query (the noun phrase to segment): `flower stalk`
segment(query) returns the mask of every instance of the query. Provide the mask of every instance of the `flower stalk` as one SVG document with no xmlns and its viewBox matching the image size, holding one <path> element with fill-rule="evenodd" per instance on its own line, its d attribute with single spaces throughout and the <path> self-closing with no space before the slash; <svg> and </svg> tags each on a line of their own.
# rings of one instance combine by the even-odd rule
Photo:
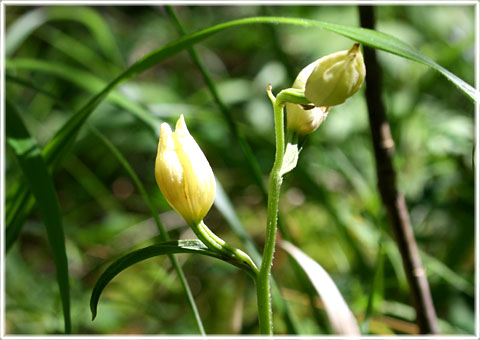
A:
<svg viewBox="0 0 480 340">
<path fill-rule="evenodd" d="M 282 180 L 282 168 L 284 159 L 285 151 L 284 114 L 284 108 L 287 102 L 293 102 L 298 104 L 309 105 L 308 101 L 304 96 L 302 92 L 295 89 L 288 89 L 281 91 L 276 98 L 271 91 L 271 84 L 267 89 L 267 93 L 273 105 L 275 130 L 275 145 L 276 147 L 274 163 L 270 174 L 269 183 L 269 192 L 267 208 L 267 217 L 266 238 L 260 271 L 256 283 L 260 330 L 261 334 L 269 335 L 273 334 L 272 308 L 271 297 L 270 276 L 275 248 L 277 229 L 278 209 Z"/>
<path fill-rule="evenodd" d="M 241 267 L 256 281 L 259 271 L 252 259 L 243 251 L 230 245 L 208 228 L 208 226 L 202 221 L 190 225 L 192 229 L 199 239 L 211 250 L 221 254 L 230 262 L 234 262 Z"/>
</svg>

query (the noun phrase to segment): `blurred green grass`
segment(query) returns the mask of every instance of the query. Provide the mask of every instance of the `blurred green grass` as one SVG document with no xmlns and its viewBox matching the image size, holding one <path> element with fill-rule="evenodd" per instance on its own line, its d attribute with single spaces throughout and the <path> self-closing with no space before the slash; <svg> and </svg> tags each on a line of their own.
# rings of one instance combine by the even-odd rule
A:
<svg viewBox="0 0 480 340">
<path fill-rule="evenodd" d="M 462 334 L 474 332 L 474 180 L 473 167 L 474 123 L 473 104 L 439 74 L 421 65 L 382 52 L 378 53 L 384 73 L 384 98 L 397 150 L 395 161 L 399 176 L 399 188 L 405 193 L 419 247 L 422 252 L 443 333 Z M 86 128 L 54 176 L 62 210 L 70 265 L 74 332 L 90 334 L 121 334 L 196 333 L 195 324 L 177 277 L 166 259 L 149 260 L 126 271 L 108 287 L 101 301 L 97 319 L 91 323 L 87 304 L 94 282 L 107 263 L 137 246 L 149 244 L 156 235 L 155 225 L 142 198 L 116 160 Z M 358 320 L 366 311 L 381 233 L 390 229 L 377 192 L 374 163 L 364 98 L 361 92 L 333 110 L 322 127 L 308 138 L 296 170 L 286 177 L 280 207 L 295 243 L 330 272 Z M 273 161 L 273 122 L 270 104 L 264 92 L 270 82 L 276 91 L 290 86 L 293 76 L 307 64 L 325 54 L 350 47 L 352 41 L 331 33 L 297 27 L 259 25 L 235 28 L 200 43 L 197 49 L 253 150 L 266 177 Z M 191 132 L 204 151 L 247 230 L 260 247 L 263 243 L 266 208 L 239 148 L 204 85 L 200 74 L 186 53 L 180 53 L 118 88 L 119 94 L 153 115 L 155 120 L 173 123 L 181 112 L 185 115 Z M 20 44 L 12 59 L 28 58 L 49 63 L 54 69 L 66 64 L 75 78 L 86 72 L 108 83 L 119 71 L 151 50 L 179 37 L 162 7 L 90 7 L 100 18 L 93 31 L 78 20 L 54 20 L 39 27 Z M 8 335 L 62 332 L 61 305 L 55 289 L 55 273 L 45 236 L 36 211 L 28 220 L 18 242 L 6 258 L 6 323 Z M 377 6 L 378 29 L 403 39 L 466 81 L 473 83 L 474 7 L 460 6 Z M 219 261 L 182 255 L 183 267 L 197 301 L 208 334 L 257 333 L 254 289 L 249 280 L 241 281 L 242 274 Z M 91 93 L 67 80 L 45 72 L 19 69 L 6 72 L 51 93 L 54 98 L 7 80 L 6 96 L 19 107 L 29 130 L 43 146 L 70 115 L 91 97 Z M 162 212 L 161 218 L 174 239 L 190 232 L 162 198 L 152 174 L 157 142 L 149 129 L 116 101 L 104 101 L 88 121 L 102 131 L 125 155 Z M 175 7 L 189 33 L 231 19 L 263 14 L 302 17 L 358 26 L 357 9 L 353 6 L 217 6 Z M 375 334 L 404 333 L 413 330 L 414 318 L 399 255 L 389 236 L 385 237 L 384 291 L 375 308 L 370 331 Z M 273 272 L 300 323 L 302 334 L 328 333 L 328 325 L 314 322 L 307 300 L 283 252 L 277 252 Z M 211 210 L 206 222 L 224 239 L 242 246 L 216 209 Z M 18 179 L 19 167 L 6 147 L 6 193 Z M 8 6 L 6 13 L 7 31 L 24 14 L 34 9 L 30 7 Z M 244 316 L 240 327 L 233 322 L 232 306 Z M 278 332 L 286 331 L 281 319 L 277 318 Z M 73 6 L 70 16 L 84 15 Z"/>
</svg>

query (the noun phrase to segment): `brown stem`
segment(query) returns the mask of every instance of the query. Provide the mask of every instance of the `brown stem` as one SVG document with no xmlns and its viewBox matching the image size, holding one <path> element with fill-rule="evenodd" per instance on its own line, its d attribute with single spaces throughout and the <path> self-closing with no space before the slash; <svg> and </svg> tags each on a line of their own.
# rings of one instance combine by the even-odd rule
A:
<svg viewBox="0 0 480 340">
<path fill-rule="evenodd" d="M 394 145 L 381 96 L 382 91 L 381 80 L 381 70 L 377 61 L 375 49 L 364 47 L 364 57 L 367 71 L 366 82 L 366 97 L 375 157 L 379 191 L 390 220 L 398 247 L 402 257 L 404 268 L 410 289 L 411 300 L 416 310 L 418 327 L 422 334 L 438 334 L 437 320 L 427 279 L 418 251 L 404 197 L 396 188 L 396 173 L 392 163 L 394 152 Z M 359 6 L 361 26 L 367 28 L 374 29 L 375 18 L 373 6 Z"/>
</svg>

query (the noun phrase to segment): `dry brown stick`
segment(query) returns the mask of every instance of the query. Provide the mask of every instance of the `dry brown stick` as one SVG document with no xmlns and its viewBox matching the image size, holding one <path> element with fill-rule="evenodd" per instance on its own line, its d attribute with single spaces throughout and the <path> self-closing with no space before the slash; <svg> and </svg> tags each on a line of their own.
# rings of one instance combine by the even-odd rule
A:
<svg viewBox="0 0 480 340">
<path fill-rule="evenodd" d="M 426 334 L 438 334 L 437 319 L 426 275 L 418 251 L 404 197 L 396 188 L 396 173 L 392 163 L 394 152 L 394 145 L 381 96 L 382 91 L 381 80 L 381 70 L 377 61 L 375 49 L 364 47 L 364 55 L 367 72 L 366 81 L 366 96 L 373 144 L 376 162 L 376 167 L 379 191 L 384 205 L 387 211 L 399 250 L 401 254 L 404 268 L 410 289 L 411 300 L 416 310 L 417 322 L 420 332 Z M 375 18 L 373 6 L 359 6 L 361 26 L 367 28 L 374 29 Z"/>
</svg>

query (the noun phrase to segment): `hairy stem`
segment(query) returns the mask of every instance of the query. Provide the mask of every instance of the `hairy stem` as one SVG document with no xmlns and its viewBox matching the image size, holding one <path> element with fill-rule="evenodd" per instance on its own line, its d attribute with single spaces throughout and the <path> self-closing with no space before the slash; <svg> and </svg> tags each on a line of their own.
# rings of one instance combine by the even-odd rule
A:
<svg viewBox="0 0 480 340">
<path fill-rule="evenodd" d="M 270 174 L 269 185 L 266 238 L 260 271 L 257 282 L 257 297 L 258 303 L 260 328 L 261 334 L 273 335 L 273 328 L 270 285 L 269 281 L 271 269 L 275 248 L 277 229 L 278 208 L 281 184 L 282 182 L 281 171 L 284 154 L 284 124 L 283 111 L 284 103 L 277 101 L 273 101 L 274 112 L 276 144 L 276 149 L 274 165 Z"/>
</svg>

